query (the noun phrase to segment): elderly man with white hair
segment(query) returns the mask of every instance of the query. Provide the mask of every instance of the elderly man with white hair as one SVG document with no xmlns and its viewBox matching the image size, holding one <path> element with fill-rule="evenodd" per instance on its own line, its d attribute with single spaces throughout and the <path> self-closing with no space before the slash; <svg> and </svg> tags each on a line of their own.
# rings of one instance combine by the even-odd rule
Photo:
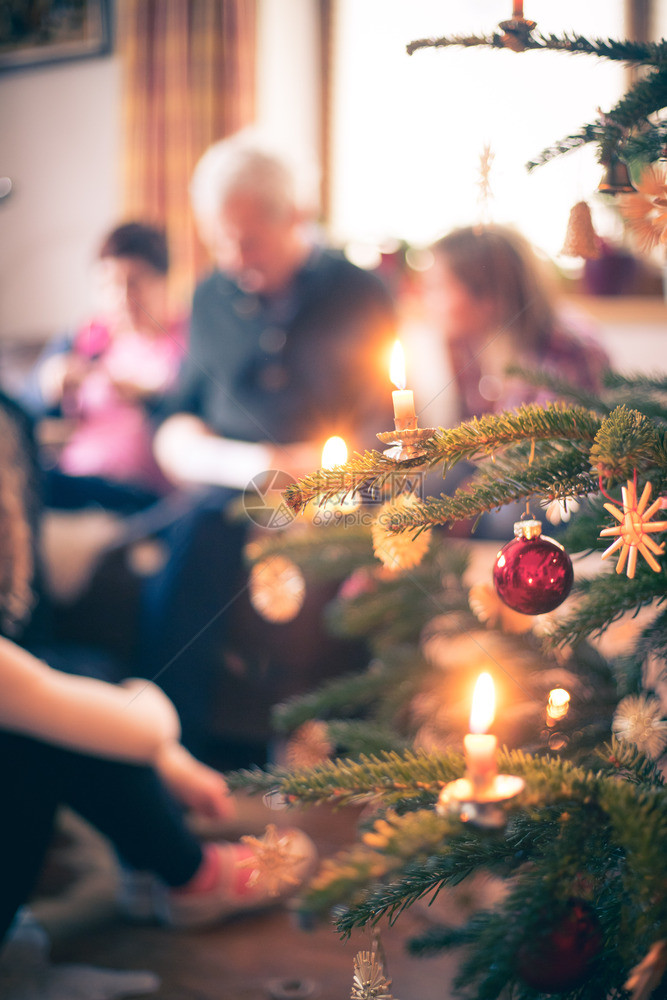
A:
<svg viewBox="0 0 667 1000">
<path fill-rule="evenodd" d="M 199 230 L 218 266 L 195 291 L 192 316 L 191 347 L 179 386 L 169 405 L 174 414 L 158 431 L 156 453 L 166 474 L 178 482 L 212 484 L 242 488 L 262 470 L 281 469 L 297 477 L 318 467 L 323 439 L 338 433 L 355 444 L 368 443 L 368 420 L 378 416 L 377 405 L 386 371 L 385 353 L 392 326 L 392 311 L 387 292 L 375 276 L 352 265 L 344 256 L 320 245 L 311 217 L 313 209 L 312 182 L 298 189 L 294 170 L 281 158 L 258 143 L 251 133 L 240 133 L 210 147 L 196 166 L 190 192 Z"/>
<path fill-rule="evenodd" d="M 235 495 L 267 470 L 280 470 L 295 478 L 319 468 L 323 440 L 341 434 L 353 448 L 372 444 L 374 432 L 391 425 L 386 362 L 394 325 L 392 302 L 381 280 L 320 243 L 313 220 L 312 185 L 300 183 L 285 159 L 264 147 L 252 133 L 243 132 L 215 144 L 203 155 L 192 177 L 191 196 L 200 235 L 212 253 L 216 268 L 197 286 L 193 302 L 190 347 L 177 385 L 167 402 L 168 415 L 156 434 L 156 456 L 167 477 L 195 494 L 189 512 L 173 527 L 169 539 L 170 556 L 164 570 L 147 585 L 143 668 L 157 675 L 180 709 L 185 735 L 199 750 L 210 720 L 205 717 L 219 671 L 220 653 L 240 578 L 242 549 L 249 523 L 229 524 L 219 515 Z"/>
</svg>

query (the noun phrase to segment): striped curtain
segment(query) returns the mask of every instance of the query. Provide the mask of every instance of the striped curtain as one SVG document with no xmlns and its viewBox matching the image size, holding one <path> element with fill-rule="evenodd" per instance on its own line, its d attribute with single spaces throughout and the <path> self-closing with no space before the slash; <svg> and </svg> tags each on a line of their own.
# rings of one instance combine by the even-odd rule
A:
<svg viewBox="0 0 667 1000">
<path fill-rule="evenodd" d="M 160 224 L 166 229 L 172 260 L 170 286 L 174 301 L 187 301 L 197 276 L 208 262 L 206 252 L 196 237 L 188 196 L 188 186 L 196 161 L 210 143 L 252 122 L 255 113 L 255 56 L 256 0 L 118 0 L 118 49 L 123 62 L 124 196 L 124 216 Z"/>
</svg>

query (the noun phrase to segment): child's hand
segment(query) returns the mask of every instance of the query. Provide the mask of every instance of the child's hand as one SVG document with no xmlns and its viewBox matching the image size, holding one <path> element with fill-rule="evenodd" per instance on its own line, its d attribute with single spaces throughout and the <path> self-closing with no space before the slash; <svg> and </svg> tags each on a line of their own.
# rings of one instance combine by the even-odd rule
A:
<svg viewBox="0 0 667 1000">
<path fill-rule="evenodd" d="M 156 769 L 172 794 L 186 807 L 206 818 L 227 820 L 235 817 L 236 807 L 222 775 L 218 772 L 197 760 L 181 745 L 175 742 L 169 742 L 164 745 L 159 752 L 155 762 Z"/>
</svg>

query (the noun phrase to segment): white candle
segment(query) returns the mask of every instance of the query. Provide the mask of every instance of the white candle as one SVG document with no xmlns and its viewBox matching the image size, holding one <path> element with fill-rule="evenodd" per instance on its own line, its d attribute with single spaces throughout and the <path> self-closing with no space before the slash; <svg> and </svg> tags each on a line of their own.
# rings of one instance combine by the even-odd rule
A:
<svg viewBox="0 0 667 1000">
<path fill-rule="evenodd" d="M 403 349 L 400 341 L 396 340 L 392 351 L 390 367 L 390 379 L 397 388 L 392 393 L 394 412 L 395 426 L 396 430 L 414 429 L 417 425 L 417 419 L 415 411 L 413 391 L 406 389 L 405 361 Z"/>
<path fill-rule="evenodd" d="M 497 774 L 496 756 L 497 748 L 497 737 L 486 732 L 494 719 L 495 695 L 492 677 L 487 673 L 483 673 L 479 676 L 474 690 L 470 722 L 470 732 L 464 736 L 464 746 L 468 779 L 477 787 L 488 784 Z"/>
</svg>

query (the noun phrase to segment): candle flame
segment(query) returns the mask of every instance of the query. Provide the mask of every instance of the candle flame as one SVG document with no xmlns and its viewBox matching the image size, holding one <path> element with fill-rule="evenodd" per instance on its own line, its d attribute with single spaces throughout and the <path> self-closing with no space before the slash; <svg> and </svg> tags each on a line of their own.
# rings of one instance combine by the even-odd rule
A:
<svg viewBox="0 0 667 1000">
<path fill-rule="evenodd" d="M 344 439 L 338 436 L 332 436 L 326 442 L 323 448 L 322 454 L 321 465 L 322 469 L 330 469 L 336 466 L 345 464 L 347 460 L 348 450 Z"/>
<path fill-rule="evenodd" d="M 547 707 L 547 714 L 551 719 L 556 720 L 562 719 L 567 713 L 569 709 L 570 695 L 564 688 L 557 688 L 550 690 Z"/>
<path fill-rule="evenodd" d="M 390 364 L 390 379 L 397 389 L 406 389 L 406 375 L 404 351 L 401 343 L 397 338 L 392 349 Z"/>
<path fill-rule="evenodd" d="M 480 675 L 476 683 L 473 696 L 469 727 L 471 733 L 486 733 L 493 722 L 495 707 L 495 693 L 493 681 L 490 674 L 485 672 Z"/>
</svg>

